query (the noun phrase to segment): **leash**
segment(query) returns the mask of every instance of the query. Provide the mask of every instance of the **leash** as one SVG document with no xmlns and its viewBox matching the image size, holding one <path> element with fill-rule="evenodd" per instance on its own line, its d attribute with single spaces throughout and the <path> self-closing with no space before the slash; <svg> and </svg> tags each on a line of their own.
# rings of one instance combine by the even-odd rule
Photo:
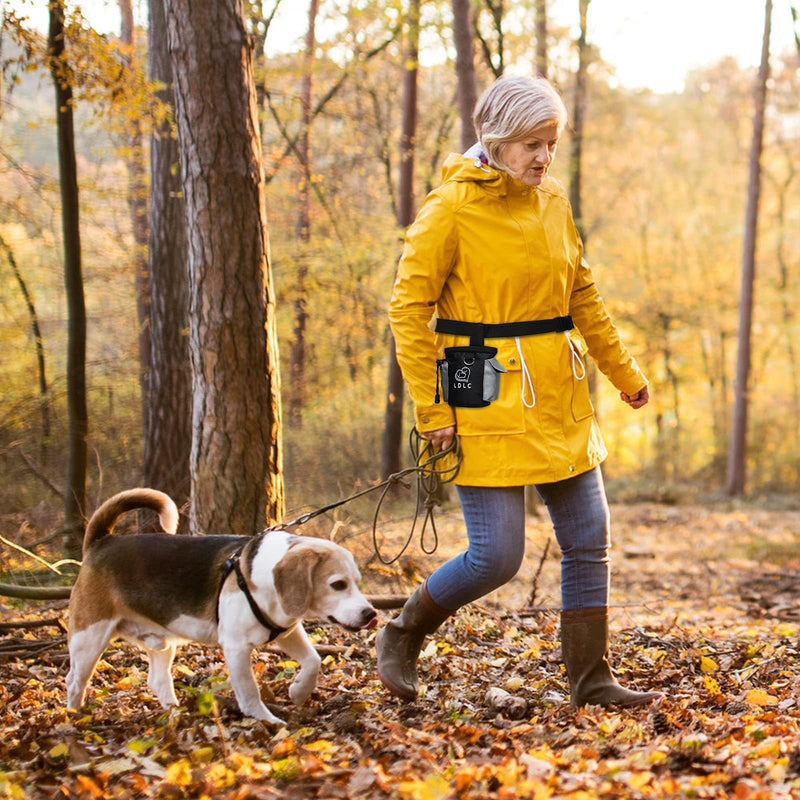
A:
<svg viewBox="0 0 800 800">
<path fill-rule="evenodd" d="M 301 525 L 318 516 L 374 491 L 383 490 L 378 501 L 373 519 L 372 536 L 375 553 L 383 565 L 389 565 L 397 561 L 407 549 L 413 537 L 422 505 L 426 511 L 420 535 L 420 546 L 424 553 L 429 555 L 435 552 L 438 545 L 438 533 L 436 529 L 433 511 L 441 485 L 453 481 L 459 471 L 463 456 L 458 435 L 454 435 L 452 444 L 447 449 L 435 450 L 431 442 L 423 438 L 414 426 L 409 435 L 409 444 L 414 461 L 413 466 L 392 474 L 382 481 L 350 496 L 305 513 L 288 522 L 273 525 L 264 530 L 285 530 Z M 415 513 L 410 530 L 400 551 L 389 560 L 384 557 L 378 544 L 377 528 L 380 511 L 387 495 L 392 487 L 398 483 L 404 483 L 402 479 L 411 474 L 416 474 L 416 490 Z M 429 521 L 433 532 L 433 547 L 426 549 L 426 528 Z M 453 457 L 453 465 L 440 467 L 436 463 L 449 456 Z"/>
</svg>

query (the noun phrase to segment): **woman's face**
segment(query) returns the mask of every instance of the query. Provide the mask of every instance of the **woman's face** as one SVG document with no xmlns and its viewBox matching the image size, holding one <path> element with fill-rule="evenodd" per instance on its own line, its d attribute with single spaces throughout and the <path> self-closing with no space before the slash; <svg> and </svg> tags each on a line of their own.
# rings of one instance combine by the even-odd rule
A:
<svg viewBox="0 0 800 800">
<path fill-rule="evenodd" d="M 539 185 L 545 176 L 554 158 L 560 133 L 558 123 L 550 122 L 537 127 L 523 140 L 508 143 L 501 148 L 500 155 L 508 173 L 518 181 L 531 186 Z"/>
</svg>

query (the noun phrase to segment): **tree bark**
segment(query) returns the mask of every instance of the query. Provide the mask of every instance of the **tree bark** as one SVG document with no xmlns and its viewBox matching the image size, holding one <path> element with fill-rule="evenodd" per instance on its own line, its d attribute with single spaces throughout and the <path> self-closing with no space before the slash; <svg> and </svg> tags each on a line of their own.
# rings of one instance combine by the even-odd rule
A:
<svg viewBox="0 0 800 800">
<path fill-rule="evenodd" d="M 405 53 L 405 69 L 403 87 L 403 107 L 400 153 L 398 199 L 398 224 L 405 229 L 414 219 L 414 161 L 417 120 L 417 91 L 420 20 L 420 0 L 410 0 L 407 21 L 407 45 Z M 381 460 L 381 474 L 384 478 L 400 470 L 400 460 L 404 390 L 404 383 L 396 355 L 395 343 L 392 338 L 390 348 Z"/>
<path fill-rule="evenodd" d="M 751 358 L 751 336 L 755 271 L 755 259 L 761 179 L 761 155 L 763 148 L 766 98 L 770 67 L 769 60 L 772 0 L 765 0 L 765 17 L 760 66 L 754 94 L 753 132 L 750 151 L 748 188 L 742 256 L 737 363 L 734 409 L 731 432 L 726 481 L 726 493 L 731 496 L 741 496 L 745 493 L 749 381 Z"/>
<path fill-rule="evenodd" d="M 536 52 L 536 64 L 537 74 L 542 77 L 548 78 L 547 30 L 547 0 L 536 0 L 536 29 L 537 33 Z"/>
<path fill-rule="evenodd" d="M 72 91 L 65 69 L 65 52 L 64 7 L 60 0 L 53 0 L 49 7 L 49 26 L 48 43 L 49 65 L 55 87 L 58 151 L 62 212 L 65 282 L 68 313 L 67 391 L 69 429 L 68 434 L 68 457 L 65 499 L 65 528 L 69 531 L 67 544 L 70 550 L 79 552 L 83 536 L 86 506 L 88 416 L 86 390 L 86 317 L 82 270 L 78 182 L 76 165 Z"/>
<path fill-rule="evenodd" d="M 149 230 L 147 193 L 147 174 L 143 136 L 139 120 L 130 120 L 130 127 L 128 164 L 128 202 L 134 246 L 132 258 L 135 274 L 135 290 L 137 303 L 139 356 L 140 366 L 139 376 L 144 432 L 146 439 L 147 435 L 146 427 L 148 420 L 150 363 L 151 359 L 149 267 L 147 253 Z M 121 16 L 121 40 L 129 50 L 122 50 L 122 62 L 129 71 L 133 67 L 136 57 L 137 38 L 134 21 L 132 0 L 118 0 Z"/>
<path fill-rule="evenodd" d="M 189 313 L 190 350 L 192 371 L 192 446 L 190 462 L 192 493 L 191 531 L 253 533 L 283 516 L 284 493 L 281 466 L 281 425 L 274 290 L 269 261 L 264 185 L 250 42 L 245 25 L 242 0 L 165 0 L 170 52 L 175 80 L 176 111 L 188 231 L 190 304 Z"/>
<path fill-rule="evenodd" d="M 179 166 L 180 157 L 177 139 L 171 125 L 165 124 L 150 140 L 150 227 L 149 231 L 150 321 L 150 358 L 149 393 L 144 443 L 144 482 L 169 494 L 181 509 L 187 506 L 190 494 L 189 456 L 191 448 L 191 376 L 188 340 L 188 250 L 185 211 Z M 173 75 L 168 48 L 164 0 L 152 0 L 149 4 L 149 78 L 162 84 L 161 99 L 174 107 Z M 181 514 L 179 531 L 185 532 L 188 527 L 187 517 Z"/>
<path fill-rule="evenodd" d="M 477 81 L 474 61 L 475 53 L 471 12 L 471 0 L 452 0 L 453 26 L 456 55 L 457 94 L 461 128 L 460 145 L 463 153 L 477 141 L 472 118 L 477 98 Z"/>
<path fill-rule="evenodd" d="M 308 244 L 310 240 L 311 215 L 310 210 L 311 160 L 310 134 L 312 115 L 311 107 L 314 59 L 316 45 L 315 28 L 320 0 L 310 0 L 301 91 L 301 129 L 297 147 L 297 152 L 303 174 L 298 194 L 299 209 L 296 231 L 301 250 L 298 261 L 294 327 L 294 336 L 290 353 L 289 422 L 301 428 L 303 410 L 306 403 L 305 380 L 307 309 Z"/>
<path fill-rule="evenodd" d="M 584 122 L 587 88 L 587 75 L 589 60 L 589 50 L 587 46 L 587 14 L 590 0 L 579 0 L 580 32 L 578 42 L 578 67 L 576 75 L 573 115 L 573 134 L 571 140 L 569 193 L 573 216 L 577 230 L 586 245 L 585 237 L 586 233 L 582 213 L 582 154 Z"/>
</svg>

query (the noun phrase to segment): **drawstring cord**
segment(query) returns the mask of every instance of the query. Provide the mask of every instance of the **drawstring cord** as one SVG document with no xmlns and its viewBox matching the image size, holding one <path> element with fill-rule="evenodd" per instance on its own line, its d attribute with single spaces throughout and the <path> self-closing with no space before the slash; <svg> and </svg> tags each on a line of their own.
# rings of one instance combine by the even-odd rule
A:
<svg viewBox="0 0 800 800">
<path fill-rule="evenodd" d="M 523 355 L 520 341 L 520 337 L 516 336 L 515 341 L 520 361 L 522 381 L 521 398 L 523 405 L 527 408 L 533 408 L 536 403 L 536 399 L 531 376 Z M 576 380 L 581 381 L 586 377 L 586 367 L 580 353 L 575 345 L 572 341 L 567 330 L 564 335 L 568 344 L 571 356 L 571 369 Z M 530 403 L 526 396 L 529 389 L 530 395 Z M 578 368 L 580 368 L 580 374 L 578 374 Z"/>
<path fill-rule="evenodd" d="M 536 399 L 531 377 L 521 349 L 520 337 L 516 336 L 515 340 L 520 360 L 522 379 L 521 398 L 523 405 L 527 408 L 533 408 L 536 403 Z M 531 399 L 529 403 L 526 398 L 526 388 L 530 389 Z"/>
<path fill-rule="evenodd" d="M 571 364 L 574 377 L 579 381 L 583 380 L 586 375 L 586 367 L 580 353 L 572 341 L 567 331 L 564 332 L 571 354 Z M 579 376 L 576 370 L 576 365 L 580 365 L 581 373 Z"/>
</svg>

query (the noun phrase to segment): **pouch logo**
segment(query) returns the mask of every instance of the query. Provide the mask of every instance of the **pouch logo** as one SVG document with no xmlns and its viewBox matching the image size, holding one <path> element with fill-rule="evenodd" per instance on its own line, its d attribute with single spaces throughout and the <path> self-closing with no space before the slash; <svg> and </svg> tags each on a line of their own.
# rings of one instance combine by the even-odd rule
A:
<svg viewBox="0 0 800 800">
<path fill-rule="evenodd" d="M 455 383 L 453 388 L 460 389 L 468 389 L 472 388 L 472 384 L 469 382 L 470 378 L 470 368 L 465 366 L 460 368 L 455 372 L 454 379 Z"/>
</svg>

